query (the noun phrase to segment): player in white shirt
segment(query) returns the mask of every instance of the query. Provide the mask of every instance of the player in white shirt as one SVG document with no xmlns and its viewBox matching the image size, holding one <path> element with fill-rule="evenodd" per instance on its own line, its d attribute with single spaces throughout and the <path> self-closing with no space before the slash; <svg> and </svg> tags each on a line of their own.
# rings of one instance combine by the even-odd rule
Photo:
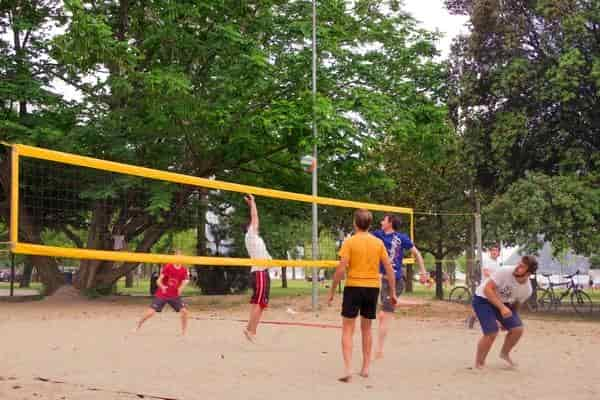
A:
<svg viewBox="0 0 600 400">
<path fill-rule="evenodd" d="M 473 308 L 479 320 L 483 334 L 477 346 L 475 365 L 478 369 L 484 368 L 486 358 L 497 336 L 499 329 L 499 324 L 508 331 L 499 356 L 511 366 L 516 366 L 509 355 L 511 351 L 521 338 L 524 330 L 523 325 L 518 313 L 520 307 L 532 295 L 532 288 L 529 277 L 536 272 L 538 264 L 535 258 L 531 256 L 523 256 L 516 267 L 503 267 L 498 270 L 490 277 L 483 281 L 476 291 L 473 301 Z"/>
<path fill-rule="evenodd" d="M 493 246 L 489 248 L 488 254 L 483 256 L 481 272 L 482 273 L 481 282 L 492 275 L 493 273 L 501 267 L 500 257 L 500 248 L 497 246 Z"/>
<path fill-rule="evenodd" d="M 480 283 L 492 275 L 495 271 L 499 269 L 501 265 L 499 255 L 500 257 L 500 248 L 495 245 L 489 248 L 488 253 L 484 253 L 482 258 L 481 277 Z M 477 319 L 473 311 L 467 318 L 466 323 L 469 329 L 472 329 Z"/>
<path fill-rule="evenodd" d="M 254 342 L 258 325 L 264 309 L 268 306 L 270 287 L 270 279 L 267 267 L 255 265 L 251 267 L 251 273 L 250 282 L 253 292 L 250 302 L 251 304 L 249 315 L 248 323 L 244 331 L 245 336 L 249 341 Z M 247 227 L 245 238 L 245 245 L 250 258 L 255 259 L 264 259 L 268 260 L 272 259 L 262 238 L 259 233 L 259 222 L 258 213 L 255 201 L 253 195 L 248 195 L 244 198 L 249 208 L 250 214 L 250 221 Z"/>
</svg>

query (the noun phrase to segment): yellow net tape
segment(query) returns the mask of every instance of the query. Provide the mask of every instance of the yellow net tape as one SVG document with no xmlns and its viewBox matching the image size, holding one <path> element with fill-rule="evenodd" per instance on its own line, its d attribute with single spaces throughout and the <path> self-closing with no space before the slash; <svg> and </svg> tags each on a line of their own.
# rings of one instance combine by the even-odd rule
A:
<svg viewBox="0 0 600 400">
<path fill-rule="evenodd" d="M 411 237 L 413 232 L 413 209 L 411 208 L 352 201 L 289 192 L 214 180 L 158 170 L 61 152 L 25 145 L 13 144 L 11 206 L 11 235 L 12 251 L 19 254 L 84 259 L 93 259 L 126 262 L 160 263 L 173 262 L 198 265 L 239 266 L 259 265 L 269 267 L 319 267 L 332 268 L 338 265 L 336 260 L 259 260 L 247 258 L 215 257 L 207 257 L 97 250 L 70 248 L 24 243 L 18 241 L 18 207 L 13 207 L 18 203 L 19 167 L 19 157 L 28 157 L 99 170 L 212 189 L 252 194 L 265 197 L 349 208 L 362 208 L 374 211 L 409 214 Z M 407 264 L 413 263 L 414 259 L 404 259 Z"/>
</svg>

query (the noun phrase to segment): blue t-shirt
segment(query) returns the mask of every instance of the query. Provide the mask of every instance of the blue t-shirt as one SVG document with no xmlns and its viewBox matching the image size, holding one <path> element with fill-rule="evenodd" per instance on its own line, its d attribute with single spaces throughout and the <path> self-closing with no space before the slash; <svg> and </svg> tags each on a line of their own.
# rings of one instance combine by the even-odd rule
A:
<svg viewBox="0 0 600 400">
<path fill-rule="evenodd" d="M 373 235 L 383 241 L 389 256 L 392 266 L 395 271 L 396 280 L 402 278 L 403 274 L 402 267 L 404 250 L 408 250 L 413 249 L 414 245 L 409 236 L 400 232 L 394 232 L 387 234 L 382 230 L 373 231 Z M 382 263 L 380 266 L 380 273 L 385 276 L 385 270 Z"/>
</svg>

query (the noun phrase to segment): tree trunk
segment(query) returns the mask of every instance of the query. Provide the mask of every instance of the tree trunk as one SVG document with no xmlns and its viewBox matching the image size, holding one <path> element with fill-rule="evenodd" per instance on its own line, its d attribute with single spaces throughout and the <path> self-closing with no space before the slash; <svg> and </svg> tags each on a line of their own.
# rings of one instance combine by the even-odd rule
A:
<svg viewBox="0 0 600 400">
<path fill-rule="evenodd" d="M 405 292 L 408 293 L 412 293 L 413 291 L 413 279 L 414 275 L 413 266 L 412 264 L 407 264 L 405 270 L 406 274 L 405 275 L 406 280 L 405 283 Z"/>
<path fill-rule="evenodd" d="M 134 272 L 133 270 L 124 275 L 126 276 L 125 285 L 126 288 L 131 288 L 133 287 L 134 277 Z"/>
<path fill-rule="evenodd" d="M 287 280 L 287 267 L 283 267 L 281 268 L 282 280 L 282 288 L 286 288 L 288 287 Z"/>
<path fill-rule="evenodd" d="M 442 262 L 441 257 L 436 256 L 435 267 L 436 298 L 439 300 L 443 300 L 444 296 L 443 289 L 443 277 Z"/>
<path fill-rule="evenodd" d="M 40 256 L 28 256 L 31 263 L 36 270 L 44 287 L 44 295 L 52 295 L 60 286 L 64 284 L 64 276 L 59 270 L 57 262 L 55 258 Z M 40 227 L 33 224 L 29 215 L 24 207 L 20 207 L 20 217 L 19 232 L 24 240 L 30 243 L 42 243 L 41 236 Z"/>
<path fill-rule="evenodd" d="M 29 257 L 25 258 L 23 273 L 20 282 L 20 287 L 22 288 L 26 288 L 30 287 L 31 279 L 33 271 L 33 265 Z"/>
</svg>

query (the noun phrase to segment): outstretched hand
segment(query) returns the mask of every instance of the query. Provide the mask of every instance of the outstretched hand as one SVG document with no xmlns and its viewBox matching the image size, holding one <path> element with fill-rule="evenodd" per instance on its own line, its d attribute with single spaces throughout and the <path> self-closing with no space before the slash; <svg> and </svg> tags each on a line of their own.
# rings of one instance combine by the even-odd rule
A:
<svg viewBox="0 0 600 400">
<path fill-rule="evenodd" d="M 252 194 L 248 194 L 244 196 L 244 199 L 248 205 L 250 205 L 255 202 L 254 197 Z"/>
</svg>

